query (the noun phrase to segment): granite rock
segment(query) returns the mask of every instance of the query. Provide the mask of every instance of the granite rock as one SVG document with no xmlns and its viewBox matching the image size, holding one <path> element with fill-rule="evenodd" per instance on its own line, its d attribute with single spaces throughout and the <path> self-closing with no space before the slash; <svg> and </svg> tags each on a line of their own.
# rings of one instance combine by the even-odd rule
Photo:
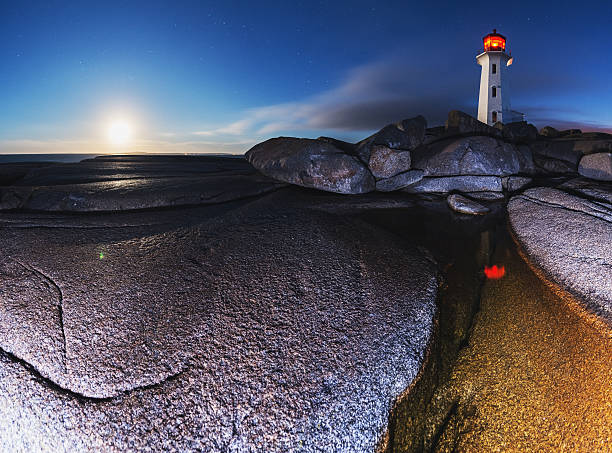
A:
<svg viewBox="0 0 612 453">
<path fill-rule="evenodd" d="M 356 158 L 343 152 L 326 141 L 285 137 L 271 139 L 254 146 L 245 154 L 245 158 L 258 170 L 265 175 L 280 181 L 316 189 L 339 193 L 349 194 L 366 193 L 375 189 L 375 180 L 367 168 Z"/>
<path fill-rule="evenodd" d="M 592 179 L 604 181 L 612 181 L 612 152 L 607 152 L 605 153 L 596 153 L 583 156 L 579 163 L 578 169 L 578 173 L 583 176 Z"/>
<path fill-rule="evenodd" d="M 411 165 L 411 156 L 410 151 L 399 151 L 383 145 L 373 145 L 370 150 L 370 157 L 368 166 L 373 176 L 377 179 L 389 178 L 409 170 Z"/>
<path fill-rule="evenodd" d="M 426 176 L 447 176 L 470 175 L 481 176 L 485 175 L 504 176 L 518 173 L 521 169 L 519 154 L 515 146 L 490 137 L 476 136 L 443 140 L 431 145 L 418 149 L 412 153 L 412 168 L 424 170 Z"/>
<path fill-rule="evenodd" d="M 529 143 L 535 141 L 538 135 L 538 132 L 535 126 L 524 121 L 519 122 L 505 123 L 502 127 L 502 135 L 504 139 L 515 143 Z"/>
<path fill-rule="evenodd" d="M 454 110 L 449 112 L 445 127 L 447 135 L 464 135 L 468 136 L 475 135 L 484 135 L 502 138 L 502 131 L 494 127 L 490 126 L 463 112 L 456 110 Z"/>
<path fill-rule="evenodd" d="M 242 199 L 259 195 L 278 189 L 282 184 L 257 173 L 250 175 L 211 175 L 207 177 L 181 177 L 118 179 L 109 181 L 78 184 L 64 184 L 49 186 L 20 186 L 0 187 L 0 210 L 13 209 L 24 209 L 41 211 L 88 212 L 133 210 L 218 203 Z"/>
<path fill-rule="evenodd" d="M 510 200 L 508 206 L 509 221 L 515 237 L 530 262 L 540 273 L 547 280 L 575 298 L 581 305 L 589 316 L 612 327 L 612 248 L 610 242 L 612 235 L 612 205 L 603 201 L 594 201 L 551 188 L 537 187 L 528 190 Z"/>
<path fill-rule="evenodd" d="M 528 177 L 518 176 L 510 176 L 502 179 L 502 184 L 505 190 L 510 192 L 514 192 L 522 189 L 528 185 L 532 182 L 532 178 Z"/>
<path fill-rule="evenodd" d="M 486 207 L 479 203 L 464 196 L 457 194 L 450 194 L 447 198 L 447 203 L 449 207 L 455 211 L 463 214 L 474 215 L 483 215 L 491 211 Z"/>
<path fill-rule="evenodd" d="M 81 215 L 0 213 L 0 364 L 0 449 L 7 451 L 289 451 L 374 451 L 383 437 L 393 402 L 411 386 L 421 369 L 434 328 L 437 289 L 436 266 L 424 253 L 386 232 L 345 216 L 312 210 L 280 191 L 249 203 L 85 216 Z"/>
<path fill-rule="evenodd" d="M 556 129 L 550 126 L 546 126 L 541 129 L 540 128 L 539 134 L 546 137 L 551 138 L 555 138 L 559 136 L 559 131 Z"/>
<path fill-rule="evenodd" d="M 418 116 L 413 118 L 405 119 L 397 123 L 391 124 L 386 126 L 379 131 L 363 140 L 357 144 L 357 154 L 362 161 L 366 163 L 370 161 L 370 156 L 373 146 L 380 145 L 389 148 L 399 150 L 410 150 L 415 148 L 422 144 L 424 139 L 427 124 L 424 116 Z"/>
<path fill-rule="evenodd" d="M 423 179 L 423 172 L 420 170 L 411 170 L 406 172 L 405 172 L 386 179 L 381 179 L 377 181 L 376 186 L 376 190 L 382 192 L 389 192 L 401 189 L 409 186 L 414 184 Z"/>
<path fill-rule="evenodd" d="M 446 177 L 425 177 L 421 180 L 409 186 L 404 190 L 410 193 L 425 193 L 429 192 L 446 193 L 454 191 L 465 192 L 500 192 L 503 190 L 502 183 L 502 178 L 497 176 L 450 176 Z"/>
</svg>

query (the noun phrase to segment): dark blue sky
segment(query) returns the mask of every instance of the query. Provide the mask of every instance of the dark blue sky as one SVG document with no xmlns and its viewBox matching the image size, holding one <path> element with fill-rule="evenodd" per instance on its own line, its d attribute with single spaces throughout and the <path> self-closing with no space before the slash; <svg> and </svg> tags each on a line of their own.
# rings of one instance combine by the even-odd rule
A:
<svg viewBox="0 0 612 453">
<path fill-rule="evenodd" d="M 547 124 L 563 127 L 578 125 L 586 129 L 612 129 L 612 45 L 609 28 L 612 18 L 610 2 L 499 2 L 431 2 L 299 1 L 140 2 L 0 1 L 0 152 L 86 152 L 119 151 L 107 144 L 107 128 L 119 118 L 131 124 L 133 139 L 128 150 L 171 152 L 243 152 L 254 143 L 271 136 L 290 135 L 314 137 L 324 134 L 355 140 L 392 121 L 422 113 L 431 125 L 442 124 L 448 111 L 459 108 L 475 115 L 480 68 L 474 60 L 482 45 L 482 36 L 494 28 L 506 35 L 515 61 L 511 69 L 512 108 L 527 113 L 527 119 L 540 127 Z"/>
</svg>

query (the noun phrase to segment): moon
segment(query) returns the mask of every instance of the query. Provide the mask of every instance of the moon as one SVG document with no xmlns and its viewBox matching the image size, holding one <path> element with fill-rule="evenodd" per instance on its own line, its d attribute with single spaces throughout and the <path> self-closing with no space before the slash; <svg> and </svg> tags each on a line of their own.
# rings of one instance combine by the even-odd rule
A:
<svg viewBox="0 0 612 453">
<path fill-rule="evenodd" d="M 132 128 L 129 122 L 122 120 L 116 120 L 111 123 L 108 128 L 107 134 L 109 142 L 113 145 L 118 146 L 124 146 L 130 143 L 132 136 Z"/>
</svg>

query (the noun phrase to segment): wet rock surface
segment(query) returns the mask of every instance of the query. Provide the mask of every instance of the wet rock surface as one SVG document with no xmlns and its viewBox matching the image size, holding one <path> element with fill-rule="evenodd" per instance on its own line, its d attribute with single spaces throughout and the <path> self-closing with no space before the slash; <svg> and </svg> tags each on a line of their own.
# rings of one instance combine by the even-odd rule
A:
<svg viewBox="0 0 612 453">
<path fill-rule="evenodd" d="M 76 215 L 13 212 L 0 214 L 0 299 L 0 414 L 4 422 L 0 428 L 0 442 L 6 450 L 50 449 L 55 451 L 131 449 L 228 451 L 232 450 L 373 451 L 383 437 L 392 404 L 411 384 L 422 366 L 433 328 L 437 287 L 436 266 L 427 255 L 389 233 L 337 212 L 342 198 L 335 194 L 329 210 L 302 189 L 284 189 L 256 200 L 158 211 Z"/>
<path fill-rule="evenodd" d="M 513 232 L 529 261 L 548 279 L 562 290 L 574 296 L 587 313 L 612 327 L 612 250 L 610 243 L 612 236 L 612 204 L 602 200 L 593 200 L 552 188 L 538 187 L 526 191 L 510 200 L 508 206 L 509 219 Z"/>
</svg>

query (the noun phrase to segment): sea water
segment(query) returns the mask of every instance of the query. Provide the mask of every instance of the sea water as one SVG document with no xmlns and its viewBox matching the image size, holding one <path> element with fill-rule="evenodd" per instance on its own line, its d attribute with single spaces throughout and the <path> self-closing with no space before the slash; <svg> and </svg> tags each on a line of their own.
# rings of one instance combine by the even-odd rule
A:
<svg viewBox="0 0 612 453">
<path fill-rule="evenodd" d="M 85 159 L 93 158 L 101 154 L 71 154 L 67 153 L 65 154 L 0 154 L 0 164 L 5 163 L 32 162 L 61 162 L 65 163 L 78 162 Z"/>
</svg>

